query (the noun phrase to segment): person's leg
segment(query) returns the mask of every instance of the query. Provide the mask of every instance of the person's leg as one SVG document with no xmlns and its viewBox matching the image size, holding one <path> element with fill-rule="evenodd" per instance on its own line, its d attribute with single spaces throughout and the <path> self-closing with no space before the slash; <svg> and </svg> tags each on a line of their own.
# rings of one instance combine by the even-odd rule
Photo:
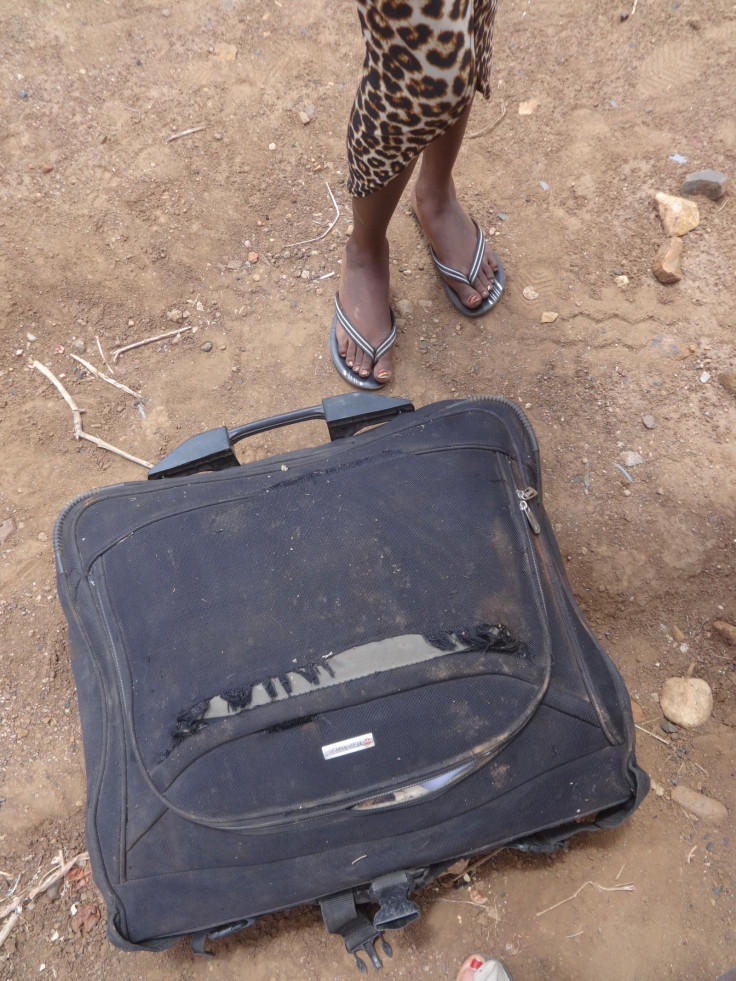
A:
<svg viewBox="0 0 736 981">
<path fill-rule="evenodd" d="M 477 233 L 475 226 L 457 199 L 452 173 L 460 149 L 470 113 L 469 105 L 457 122 L 424 149 L 421 166 L 416 185 L 414 206 L 418 218 L 439 260 L 448 265 L 467 274 L 471 264 L 476 245 Z M 499 267 L 488 244 L 474 288 L 447 277 L 447 282 L 465 305 L 471 308 L 476 307 L 487 297 L 494 282 L 494 271 Z"/>
<path fill-rule="evenodd" d="M 343 260 L 339 291 L 340 302 L 348 318 L 365 338 L 375 348 L 386 338 L 391 329 L 389 301 L 389 247 L 386 235 L 389 223 L 413 170 L 413 161 L 396 177 L 378 190 L 364 197 L 352 197 L 353 232 L 347 244 Z M 371 370 L 370 359 L 346 334 L 338 323 L 337 333 L 339 350 L 347 365 L 363 377 L 367 377 Z M 391 350 L 379 359 L 374 368 L 374 377 L 381 383 L 387 382 L 391 372 Z"/>
</svg>

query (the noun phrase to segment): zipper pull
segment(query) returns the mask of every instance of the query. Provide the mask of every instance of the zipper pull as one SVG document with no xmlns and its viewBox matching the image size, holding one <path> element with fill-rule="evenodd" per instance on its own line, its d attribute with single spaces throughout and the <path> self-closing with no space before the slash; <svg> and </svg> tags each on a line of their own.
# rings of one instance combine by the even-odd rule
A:
<svg viewBox="0 0 736 981">
<path fill-rule="evenodd" d="M 530 509 L 527 502 L 537 497 L 537 492 L 534 488 L 528 487 L 523 490 L 517 490 L 517 495 L 519 499 L 520 510 L 524 513 L 531 528 L 534 534 L 541 534 L 541 527 L 536 517 Z"/>
</svg>

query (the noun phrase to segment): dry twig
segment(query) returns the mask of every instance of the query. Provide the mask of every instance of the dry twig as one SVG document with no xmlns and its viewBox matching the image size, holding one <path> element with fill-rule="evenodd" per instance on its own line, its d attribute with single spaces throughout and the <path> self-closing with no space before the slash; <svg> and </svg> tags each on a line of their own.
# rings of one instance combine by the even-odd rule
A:
<svg viewBox="0 0 736 981">
<path fill-rule="evenodd" d="M 317 241 L 322 239 L 330 232 L 337 222 L 340 216 L 340 209 L 330 188 L 329 183 L 325 182 L 333 204 L 336 210 L 335 218 L 325 231 L 318 236 L 283 246 L 282 251 L 288 249 Z"/>
<path fill-rule="evenodd" d="M 464 138 L 469 139 L 475 139 L 492 131 L 497 126 L 498 126 L 503 119 L 506 113 L 506 105 L 502 101 L 502 110 L 500 115 L 497 119 L 480 130 L 471 134 L 469 134 Z"/>
<path fill-rule="evenodd" d="M 102 380 L 111 385 L 139 399 L 144 398 L 141 394 L 134 391 L 123 384 L 111 378 L 106 377 L 91 364 L 77 355 L 71 354 L 72 358 L 84 366 L 91 373 Z"/>
<path fill-rule="evenodd" d="M 119 356 L 126 351 L 158 341 L 181 333 L 192 328 L 189 325 L 158 335 L 150 337 L 144 339 L 116 349 L 113 353 L 113 361 L 116 362 Z"/>
<path fill-rule="evenodd" d="M 668 741 L 654 733 L 653 733 L 638 724 L 634 724 L 636 729 L 645 733 L 653 738 L 670 747 L 672 744 Z"/>
<path fill-rule="evenodd" d="M 27 901 L 31 901 L 41 893 L 47 890 L 66 875 L 75 865 L 89 862 L 89 853 L 85 851 L 77 855 L 65 864 L 63 857 L 64 852 L 60 851 L 55 866 L 47 872 L 37 884 L 28 886 L 16 897 L 0 910 L 0 920 L 14 913 Z"/>
<path fill-rule="evenodd" d="M 13 912 L 3 927 L 0 931 L 0 947 L 1 949 L 5 941 L 12 931 L 19 919 L 19 914 Z"/>
<path fill-rule="evenodd" d="M 98 350 L 102 359 L 102 360 L 110 374 L 114 374 L 114 371 L 108 363 L 101 345 L 100 339 L 98 335 L 95 339 L 97 344 Z"/>
<path fill-rule="evenodd" d="M 86 433 L 83 428 L 81 416 L 82 412 L 61 383 L 51 371 L 39 362 L 34 360 L 32 366 L 41 372 L 60 392 L 72 410 L 74 422 L 74 438 L 87 440 L 100 448 L 105 449 L 147 469 L 151 469 L 152 464 L 137 458 L 97 437 Z"/>
<path fill-rule="evenodd" d="M 623 891 L 632 892 L 636 889 L 633 883 L 618 885 L 610 887 L 605 887 L 589 879 L 572 895 L 549 907 L 535 914 L 536 917 L 540 917 L 566 903 L 575 899 L 582 891 L 585 887 L 590 885 L 599 890 L 605 892 L 616 892 Z"/>
<path fill-rule="evenodd" d="M 177 140 L 181 138 L 201 131 L 205 129 L 205 126 L 199 126 L 182 131 L 175 134 L 167 138 L 167 142 L 171 142 Z"/>
</svg>

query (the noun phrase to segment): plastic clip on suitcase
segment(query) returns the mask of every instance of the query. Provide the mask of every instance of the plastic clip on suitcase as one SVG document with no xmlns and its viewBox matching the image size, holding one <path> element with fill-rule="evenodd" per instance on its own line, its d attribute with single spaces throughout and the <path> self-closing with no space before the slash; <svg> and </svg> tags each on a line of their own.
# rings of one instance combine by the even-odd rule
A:
<svg viewBox="0 0 736 981">
<path fill-rule="evenodd" d="M 88 784 L 87 838 L 95 878 L 108 904 L 108 936 L 119 948 L 161 950 L 190 933 L 194 950 L 271 912 L 319 902 L 329 931 L 341 934 L 362 970 L 361 950 L 379 967 L 374 940 L 420 916 L 410 894 L 459 858 L 506 846 L 552 852 L 575 833 L 620 824 L 648 791 L 648 776 L 636 765 L 629 698 L 619 673 L 589 631 L 574 601 L 543 503 L 537 442 L 525 414 L 507 399 L 490 397 L 435 403 L 415 411 L 403 400 L 359 393 L 324 400 L 321 407 L 193 437 L 149 472 L 149 482 L 125 483 L 86 493 L 64 508 L 55 531 L 59 589 L 66 615 L 82 720 Z M 231 444 L 253 432 L 312 418 L 326 418 L 333 442 L 239 467 Z"/>
</svg>

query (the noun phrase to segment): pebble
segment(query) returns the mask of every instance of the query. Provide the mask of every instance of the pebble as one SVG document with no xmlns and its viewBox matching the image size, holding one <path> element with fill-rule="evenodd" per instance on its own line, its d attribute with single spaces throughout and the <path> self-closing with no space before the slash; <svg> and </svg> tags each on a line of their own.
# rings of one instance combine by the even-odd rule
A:
<svg viewBox="0 0 736 981">
<path fill-rule="evenodd" d="M 616 284 L 619 288 L 623 288 L 628 285 L 629 281 L 629 277 L 624 274 L 620 274 L 615 277 Z"/>
<path fill-rule="evenodd" d="M 697 204 L 693 201 L 659 192 L 655 196 L 659 215 L 667 236 L 682 236 L 699 225 L 699 214 Z"/>
<path fill-rule="evenodd" d="M 626 467 L 630 467 L 640 465 L 644 463 L 643 457 L 638 452 L 628 450 L 621 453 L 621 460 Z"/>
<path fill-rule="evenodd" d="M 46 533 L 42 531 L 37 536 L 39 541 L 43 542 L 47 541 L 48 537 Z"/>
<path fill-rule="evenodd" d="M 242 264 L 241 260 L 236 259 L 230 260 L 227 264 L 227 268 L 233 270 L 240 270 Z"/>
<path fill-rule="evenodd" d="M 654 416 L 650 414 L 645 414 L 642 418 L 643 425 L 650 430 L 654 430 L 656 427 L 656 421 Z"/>
<path fill-rule="evenodd" d="M 679 727 L 670 722 L 665 722 L 660 725 L 661 730 L 668 734 L 675 734 L 679 732 Z"/>
<path fill-rule="evenodd" d="M 275 151 L 276 149 L 276 144 L 272 142 L 268 145 L 268 149 L 271 151 Z"/>
<path fill-rule="evenodd" d="M 657 797 L 663 797 L 665 792 L 663 785 L 656 780 L 651 778 L 650 783 L 651 789 Z"/>
<path fill-rule="evenodd" d="M 736 646 L 736 626 L 733 625 L 725 621 L 718 620 L 713 623 L 713 628 L 717 634 L 731 646 Z"/>
<path fill-rule="evenodd" d="M 645 719 L 645 714 L 641 706 L 637 702 L 632 699 L 631 702 L 631 706 L 633 721 L 636 723 L 642 723 Z"/>
<path fill-rule="evenodd" d="M 726 807 L 721 803 L 705 795 L 680 784 L 672 790 L 671 799 L 679 804 L 687 811 L 699 819 L 713 825 L 720 825 L 729 818 Z"/>
<path fill-rule="evenodd" d="M 248 261 L 252 264 L 258 263 L 259 258 L 259 253 L 255 251 L 248 252 Z"/>
<path fill-rule="evenodd" d="M 14 519 L 11 516 L 0 523 L 0 543 L 4 543 L 16 530 L 16 524 Z"/>
<path fill-rule="evenodd" d="M 665 717 L 676 724 L 688 728 L 700 726 L 710 718 L 713 708 L 713 696 L 709 685 L 705 680 L 698 678 L 675 678 L 665 680 L 660 693 L 659 700 L 661 709 Z"/>
<path fill-rule="evenodd" d="M 713 200 L 718 200 L 725 194 L 728 175 L 712 169 L 707 169 L 700 171 L 694 172 L 687 175 L 681 187 L 681 195 L 692 195 L 701 194 Z"/>
<path fill-rule="evenodd" d="M 183 315 L 181 310 L 175 308 L 167 312 L 167 318 L 171 321 L 175 323 L 180 323 L 183 319 Z"/>
<path fill-rule="evenodd" d="M 32 343 L 33 342 L 37 340 L 37 336 L 29 332 L 26 335 L 28 341 Z"/>
<path fill-rule="evenodd" d="M 535 300 L 539 297 L 539 293 L 534 288 L 530 286 L 526 286 L 523 290 L 523 296 L 528 300 Z"/>
<path fill-rule="evenodd" d="M 553 323 L 557 320 L 559 315 L 557 312 L 549 311 L 544 311 L 541 316 L 541 323 L 545 324 L 549 324 Z"/>
<path fill-rule="evenodd" d="M 665 285 L 679 282 L 683 276 L 681 263 L 682 253 L 682 240 L 678 237 L 673 237 L 662 244 L 655 258 L 652 269 L 657 280 Z"/>
<path fill-rule="evenodd" d="M 721 386 L 732 395 L 736 395 L 736 370 L 730 370 L 721 373 L 718 377 L 718 380 Z"/>
<path fill-rule="evenodd" d="M 403 299 L 398 301 L 397 308 L 401 316 L 408 317 L 412 316 L 414 308 L 412 301 L 408 299 Z"/>
<path fill-rule="evenodd" d="M 81 354 L 85 353 L 86 349 L 86 343 L 81 339 L 77 338 L 72 341 L 70 345 L 71 349 L 75 351 L 76 353 Z"/>
<path fill-rule="evenodd" d="M 212 351 L 213 345 L 211 341 L 207 341 L 200 345 L 200 350 L 206 353 Z"/>
<path fill-rule="evenodd" d="M 523 116 L 527 115 L 531 115 L 539 108 L 539 101 L 536 99 L 531 99 L 527 101 L 519 104 L 518 114 Z"/>
</svg>

